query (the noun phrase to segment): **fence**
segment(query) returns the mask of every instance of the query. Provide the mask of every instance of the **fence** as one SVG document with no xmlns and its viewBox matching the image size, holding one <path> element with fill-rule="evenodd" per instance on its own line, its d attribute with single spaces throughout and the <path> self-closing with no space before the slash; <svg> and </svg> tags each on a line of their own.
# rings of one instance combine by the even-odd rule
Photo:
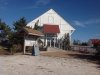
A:
<svg viewBox="0 0 100 75">
<path fill-rule="evenodd" d="M 75 46 L 71 46 L 71 49 L 75 51 L 78 51 L 88 53 L 95 53 L 96 51 L 97 50 L 89 46 L 81 46 L 73 45 Z"/>
</svg>

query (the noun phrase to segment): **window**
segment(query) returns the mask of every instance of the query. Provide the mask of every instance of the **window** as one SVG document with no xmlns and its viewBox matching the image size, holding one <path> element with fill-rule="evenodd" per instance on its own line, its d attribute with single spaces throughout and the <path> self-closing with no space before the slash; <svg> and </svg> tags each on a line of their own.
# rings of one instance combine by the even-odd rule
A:
<svg viewBox="0 0 100 75">
<path fill-rule="evenodd" d="M 51 16 L 49 16 L 49 23 L 54 23 L 54 18 Z"/>
</svg>

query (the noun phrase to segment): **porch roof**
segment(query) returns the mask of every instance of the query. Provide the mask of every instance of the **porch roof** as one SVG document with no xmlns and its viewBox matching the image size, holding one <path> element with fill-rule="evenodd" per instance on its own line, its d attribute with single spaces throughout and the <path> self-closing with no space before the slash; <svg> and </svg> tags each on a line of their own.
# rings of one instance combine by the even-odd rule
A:
<svg viewBox="0 0 100 75">
<path fill-rule="evenodd" d="M 44 24 L 43 27 L 43 32 L 46 33 L 50 33 L 55 34 L 60 33 L 60 30 L 58 25 L 56 25 Z"/>
<path fill-rule="evenodd" d="M 31 28 L 26 28 L 25 26 L 24 30 L 27 34 L 32 35 L 39 36 L 43 36 L 45 35 L 41 32 L 37 30 L 35 30 Z"/>
</svg>

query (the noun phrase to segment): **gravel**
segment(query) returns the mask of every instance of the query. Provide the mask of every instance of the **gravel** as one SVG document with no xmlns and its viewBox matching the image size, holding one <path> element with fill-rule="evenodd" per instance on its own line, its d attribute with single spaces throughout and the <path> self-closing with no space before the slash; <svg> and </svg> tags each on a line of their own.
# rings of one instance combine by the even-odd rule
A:
<svg viewBox="0 0 100 75">
<path fill-rule="evenodd" d="M 72 58 L 62 58 L 52 57 L 40 56 L 42 55 L 38 56 L 24 55 L 11 55 L 7 56 L 0 56 L 0 75 L 100 75 L 100 68 L 96 68 L 98 67 L 98 65 L 91 63 L 88 62 L 80 59 Z"/>
</svg>

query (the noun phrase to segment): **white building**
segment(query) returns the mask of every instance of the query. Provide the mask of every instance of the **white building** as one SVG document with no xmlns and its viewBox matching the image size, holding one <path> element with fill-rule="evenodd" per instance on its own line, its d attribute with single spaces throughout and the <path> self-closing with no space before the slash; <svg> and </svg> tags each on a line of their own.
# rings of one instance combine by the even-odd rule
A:
<svg viewBox="0 0 100 75">
<path fill-rule="evenodd" d="M 49 10 L 43 14 L 32 21 L 27 24 L 27 26 L 34 28 L 35 23 L 38 21 L 38 25 L 42 27 L 42 26 L 47 25 L 58 25 L 59 27 L 60 33 L 57 33 L 57 39 L 59 39 L 63 38 L 65 34 L 69 33 L 70 37 L 70 41 L 71 40 L 71 36 L 75 29 L 65 20 L 57 13 L 52 9 Z M 47 39 L 47 41 L 48 41 L 48 40 Z"/>
</svg>

